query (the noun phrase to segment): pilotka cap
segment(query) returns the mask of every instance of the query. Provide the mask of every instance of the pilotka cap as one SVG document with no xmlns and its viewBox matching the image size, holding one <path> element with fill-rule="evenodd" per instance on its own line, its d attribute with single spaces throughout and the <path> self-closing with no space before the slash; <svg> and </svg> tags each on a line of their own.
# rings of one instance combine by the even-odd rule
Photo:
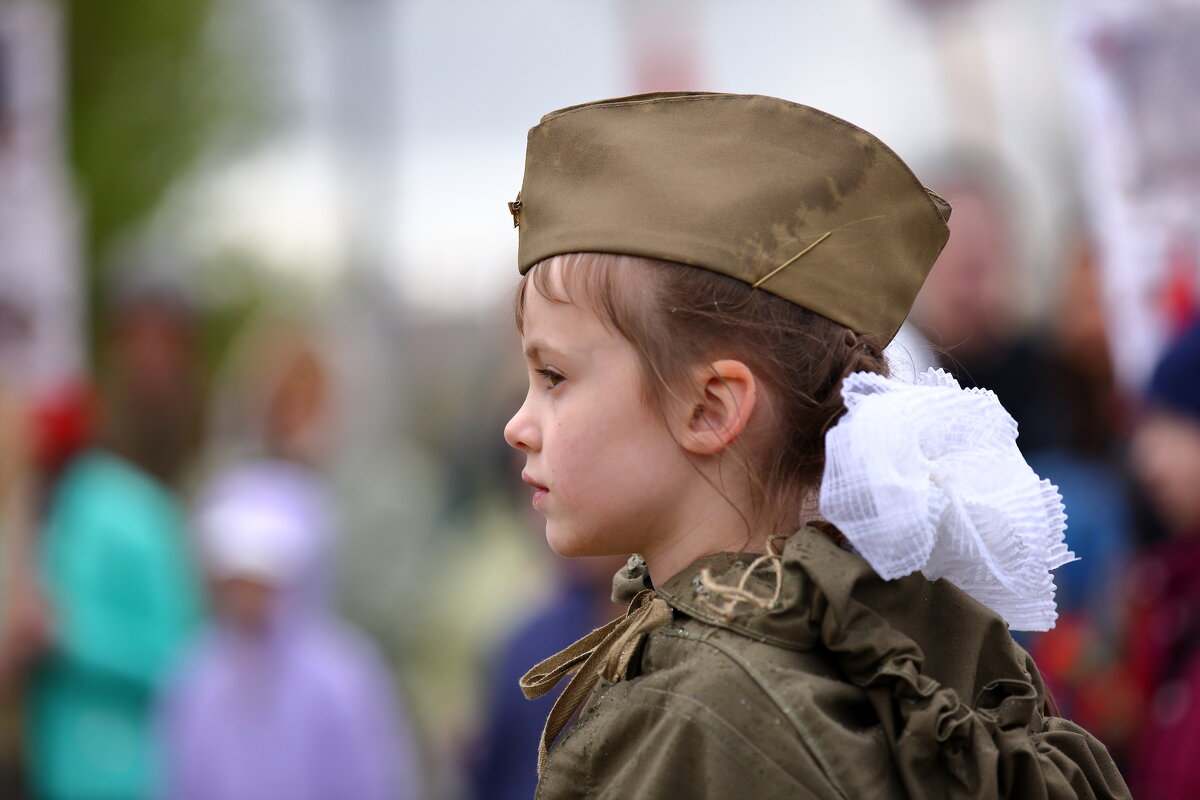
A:
<svg viewBox="0 0 1200 800">
<path fill-rule="evenodd" d="M 650 257 L 709 269 L 754 285 L 851 328 L 890 340 L 905 319 L 927 274 L 948 237 L 949 204 L 924 186 L 892 150 L 871 134 L 843 120 L 807 106 L 765 96 L 704 93 L 657 93 L 605 100 L 550 112 L 529 133 L 524 179 L 518 199 L 509 205 L 519 232 L 519 267 L 522 275 L 542 259 L 570 252 L 601 252 Z"/>
</svg>

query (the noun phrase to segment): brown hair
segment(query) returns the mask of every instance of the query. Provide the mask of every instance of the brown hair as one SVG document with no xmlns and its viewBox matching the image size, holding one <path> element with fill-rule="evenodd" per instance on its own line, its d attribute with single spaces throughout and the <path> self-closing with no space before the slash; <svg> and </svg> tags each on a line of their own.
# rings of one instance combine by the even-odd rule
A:
<svg viewBox="0 0 1200 800">
<path fill-rule="evenodd" d="M 629 341 L 641 357 L 646 402 L 661 411 L 695 365 L 727 357 L 745 362 L 764 387 L 774 428 L 758 453 L 738 453 L 755 491 L 754 519 L 770 525 L 769 534 L 789 534 L 797 528 L 806 501 L 819 486 L 824 468 L 824 435 L 846 411 L 839 391 L 843 379 L 856 370 L 888 374 L 880 342 L 774 295 L 712 271 L 649 258 L 599 253 L 575 253 L 551 257 L 530 269 L 520 285 L 515 302 L 516 327 L 523 331 L 525 298 L 530 286 L 549 301 L 575 303 L 594 310 L 602 322 Z M 544 265 L 558 261 L 561 283 L 556 285 Z"/>
</svg>

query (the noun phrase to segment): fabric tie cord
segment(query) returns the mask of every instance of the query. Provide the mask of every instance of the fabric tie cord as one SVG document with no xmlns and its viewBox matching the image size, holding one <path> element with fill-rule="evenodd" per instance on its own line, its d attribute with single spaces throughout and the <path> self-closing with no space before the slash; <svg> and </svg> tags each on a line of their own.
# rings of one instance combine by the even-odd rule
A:
<svg viewBox="0 0 1200 800">
<path fill-rule="evenodd" d="M 634 597 L 625 615 L 602 626 L 563 650 L 534 666 L 520 680 L 521 689 L 527 699 L 535 699 L 549 692 L 567 674 L 576 673 L 555 703 L 546 721 L 539 748 L 538 771 L 540 775 L 546 761 L 550 746 L 590 695 L 601 678 L 612 684 L 627 678 L 632 660 L 646 634 L 668 623 L 672 617 L 671 607 L 652 590 L 643 590 Z"/>
</svg>

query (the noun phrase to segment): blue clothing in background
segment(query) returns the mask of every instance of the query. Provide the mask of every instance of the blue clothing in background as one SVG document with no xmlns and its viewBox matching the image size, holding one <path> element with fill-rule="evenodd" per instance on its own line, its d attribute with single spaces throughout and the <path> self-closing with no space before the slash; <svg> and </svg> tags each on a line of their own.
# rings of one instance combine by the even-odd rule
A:
<svg viewBox="0 0 1200 800">
<path fill-rule="evenodd" d="M 518 686 L 519 679 L 536 663 L 568 646 L 596 626 L 596 590 L 581 581 L 570 581 L 564 583 L 549 603 L 515 630 L 500 648 L 489 676 L 486 692 L 487 708 L 478 748 L 469 767 L 471 796 L 479 800 L 527 800 L 534 796 L 537 783 L 537 756 L 544 723 L 563 685 L 537 700 L 526 700 Z M 614 618 L 621 610 L 614 605 Z"/>
<path fill-rule="evenodd" d="M 42 551 L 43 580 L 52 611 L 53 648 L 34 674 L 28 707 L 30 779 L 34 796 L 56 800 L 135 800 L 151 796 L 156 778 L 153 722 L 157 691 L 200 616 L 200 591 L 181 509 L 169 489 L 122 458 L 96 451 L 80 456 L 66 473 L 51 504 Z"/>
<path fill-rule="evenodd" d="M 1114 633 L 1120 595 L 1116 590 L 1131 558 L 1132 513 L 1128 489 L 1121 477 L 1106 463 L 1073 455 L 1064 451 L 1046 450 L 1030 455 L 1029 462 L 1038 475 L 1057 485 L 1062 495 L 1068 521 L 1066 536 L 1068 546 L 1080 559 L 1055 570 L 1056 600 L 1060 614 L 1082 613 L 1106 636 Z"/>
</svg>

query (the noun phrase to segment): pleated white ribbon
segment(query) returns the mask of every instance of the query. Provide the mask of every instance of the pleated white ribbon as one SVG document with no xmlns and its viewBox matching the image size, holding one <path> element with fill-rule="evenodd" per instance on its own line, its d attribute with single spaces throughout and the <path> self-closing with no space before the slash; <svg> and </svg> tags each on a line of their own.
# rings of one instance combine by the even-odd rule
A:
<svg viewBox="0 0 1200 800">
<path fill-rule="evenodd" d="M 1001 615 L 1014 630 L 1049 630 L 1057 617 L 1051 570 L 1076 559 L 1065 543 L 1066 516 L 1058 488 L 1036 475 L 1016 447 L 1017 425 L 990 390 L 962 389 L 954 378 L 941 370 L 930 369 L 909 384 L 870 373 L 854 373 L 844 381 L 842 392 L 848 412 L 826 437 L 826 466 L 820 494 L 822 515 L 836 526 L 883 579 L 894 579 L 920 569 L 930 580 L 947 579 Z"/>
</svg>

